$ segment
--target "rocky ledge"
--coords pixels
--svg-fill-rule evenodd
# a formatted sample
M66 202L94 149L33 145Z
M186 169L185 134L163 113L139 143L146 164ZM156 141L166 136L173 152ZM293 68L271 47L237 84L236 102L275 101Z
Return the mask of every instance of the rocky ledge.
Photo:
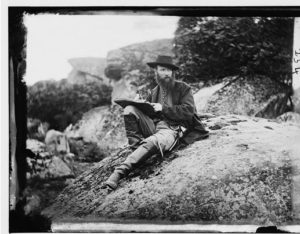
M163 158L157 154L148 160L142 167L137 169L126 179L122 180L120 186L116 191L108 193L100 188L112 171L114 166L124 159L122 155L107 157L92 168L82 174L58 196L53 205L42 212L53 220L70 219L79 219L85 221L91 219L107 219L165 221L229 224L283 225L299 219L300 203L297 199L300 193L299 183L300 171L299 146L297 145L300 139L300 125L293 123L281 123L276 121L259 118L234 115L207 118L203 120L210 132L210 137L167 155Z

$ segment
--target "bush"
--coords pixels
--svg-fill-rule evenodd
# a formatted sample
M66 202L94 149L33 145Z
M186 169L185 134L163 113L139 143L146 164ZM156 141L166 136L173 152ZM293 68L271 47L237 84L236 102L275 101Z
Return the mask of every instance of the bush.
M181 68L179 72L183 80L193 82L201 80L205 82L220 79L227 76L242 75L252 75L257 74L266 76L286 83L290 85L292 80L292 57L293 35L293 18L275 17L274 18L268 17L182 17L179 21L174 40L175 44L174 51Z
M111 103L111 95L112 87L96 82L92 82L84 84L71 84L64 80L59 82L51 81L47 81L39 82L32 86L28 87L27 100L28 117L37 118L50 124L50 128L62 131L70 124L74 124L81 118L83 113L95 107Z

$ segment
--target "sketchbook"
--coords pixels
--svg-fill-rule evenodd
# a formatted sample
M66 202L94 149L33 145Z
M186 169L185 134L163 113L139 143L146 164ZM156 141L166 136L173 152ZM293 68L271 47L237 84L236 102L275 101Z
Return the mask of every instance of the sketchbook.
M148 102L140 100L135 100L124 98L118 98L120 99L116 99L113 101L119 105L124 108L129 105L135 106L137 108L141 111L146 114L150 117L152 118L157 117L157 112L155 112L153 106Z

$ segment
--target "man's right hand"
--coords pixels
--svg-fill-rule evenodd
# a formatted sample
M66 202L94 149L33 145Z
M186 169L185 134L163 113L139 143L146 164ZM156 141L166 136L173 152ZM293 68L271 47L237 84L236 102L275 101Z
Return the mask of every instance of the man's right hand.
M151 103L151 104L153 107L155 112L159 112L162 111L162 105L159 103Z

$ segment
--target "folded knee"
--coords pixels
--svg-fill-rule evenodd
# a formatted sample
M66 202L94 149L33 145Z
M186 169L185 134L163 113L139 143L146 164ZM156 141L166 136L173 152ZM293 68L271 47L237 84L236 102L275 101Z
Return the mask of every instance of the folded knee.
M155 142L155 138L154 138L150 136L150 137L147 138L143 140L142 145L141 143L141 147L143 147L147 150L158 150L157 143Z
M125 107L124 110L123 114L126 115L130 115L131 114L136 115L138 109L134 106L130 105L129 105Z

